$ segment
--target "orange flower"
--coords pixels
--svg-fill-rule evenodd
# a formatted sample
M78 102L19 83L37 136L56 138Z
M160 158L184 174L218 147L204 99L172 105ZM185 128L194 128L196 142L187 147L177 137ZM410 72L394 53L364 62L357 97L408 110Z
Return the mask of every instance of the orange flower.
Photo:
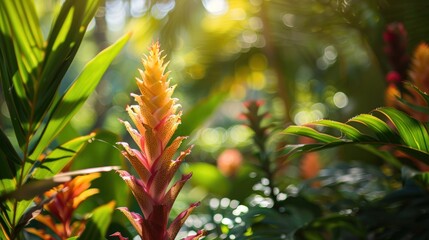
M124 148L123 155L129 160L139 177L138 179L125 171L117 171L129 187L138 202L144 216L131 212L126 208L119 208L125 215L136 229L139 235L143 240L174 239L186 219L198 204L193 204L179 215L167 228L170 210L178 194L185 183L191 176L191 174L185 175L170 188L168 187L175 173L186 155L190 153L190 148L180 153L176 159L172 159L185 137L178 137L169 143L180 122L181 113L178 109L177 99L172 98L175 86L170 86L168 75L165 71L167 64L164 63L164 58L161 54L159 43L155 43L151 46L149 56L142 60L145 71L140 70L141 79L136 79L141 95L132 94L138 105L127 106L127 110L132 121L137 129L133 128L129 122L122 121L139 149L133 149L126 143L120 143ZM194 239L197 239L204 234L200 231ZM120 239L124 239L119 233L115 233Z
M60 185L52 190L46 192L44 196L53 200L48 203L44 207L50 215L43 215L41 214L36 217L36 220L48 227L56 236L56 237L45 231L46 230L31 228L27 229L27 231L40 237L47 240L52 239L67 239L73 236L79 236L85 228L84 221L76 221L72 222L73 218L73 214L80 204L89 197L99 192L99 189L90 188L91 181L99 177L99 172L86 175L78 176L70 181Z
M417 48L414 53L412 60L411 68L409 74L414 84L421 90L425 92L429 92L429 46L425 43L421 43Z

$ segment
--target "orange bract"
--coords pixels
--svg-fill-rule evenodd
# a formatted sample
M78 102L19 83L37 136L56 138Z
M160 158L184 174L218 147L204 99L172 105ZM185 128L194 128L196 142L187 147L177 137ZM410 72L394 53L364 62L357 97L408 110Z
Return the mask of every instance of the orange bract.
M414 53L412 61L411 69L409 73L410 76L414 84L420 89L425 92L429 92L429 46L425 43L421 43L417 48Z
M49 215L37 215L36 220L48 227L53 233L61 239L67 239L74 236L79 236L83 231L85 227L84 221L73 221L73 214L80 204L89 197L99 192L99 189L90 188L91 181L101 176L100 173L94 173L75 177L70 181L60 185L44 194L48 198L53 198L49 203L45 205L45 209L48 211ZM29 228L27 231L44 239L58 239L42 229Z

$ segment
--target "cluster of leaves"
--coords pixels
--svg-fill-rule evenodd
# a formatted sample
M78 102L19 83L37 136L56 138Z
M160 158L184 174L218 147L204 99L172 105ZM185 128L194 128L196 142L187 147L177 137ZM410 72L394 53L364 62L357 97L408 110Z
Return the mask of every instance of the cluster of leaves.
M1 223L0 239L15 239L21 236L23 227L31 220L46 201L30 208L34 197L82 172L55 176L68 164L72 161L88 142L95 137L95 133L69 140L63 143L55 142L56 138L67 125L96 87L110 64L130 38L126 35L94 57L82 70L65 92L60 92L59 88L79 48L87 28L95 14L101 1L65 1L56 16L46 40L43 38L38 16L33 2L26 0L2 1L0 5L0 57L2 62L0 71L1 85L14 131L14 136L8 136L0 129L0 164L2 171L0 179L1 213ZM102 213L94 212L94 216L109 214L113 211L113 205L102 207ZM95 230L88 227L88 233Z
M275 153L271 151L267 152L265 146L273 135L259 124L266 114L259 113L257 103L249 104L252 114L246 114L254 130L257 150L255 157L262 164L255 164L254 173L260 181L253 186L253 192L239 202L225 198L212 198L204 205L209 206L200 217L196 225L208 226L211 230L207 238L212 239L280 239L361 239L365 238L386 239L425 239L429 233L424 227L427 217L428 183L426 170L429 151L427 141L429 137L428 123L417 120L406 113L390 107L378 108L368 114L361 114L344 123L331 120L319 120L300 126L290 126L283 130L283 134L313 139L305 144L287 144L279 151L290 160L307 153L336 148L352 146L372 154L382 161L374 162L363 161L357 162L338 162L326 167L314 178L307 180L285 180L284 173L272 175L279 167ZM398 99L410 108L426 113L429 108ZM425 105L429 105L429 96L417 88L413 88L417 95L425 100ZM282 188L281 182L288 182L286 188ZM188 227L193 229L192 220Z

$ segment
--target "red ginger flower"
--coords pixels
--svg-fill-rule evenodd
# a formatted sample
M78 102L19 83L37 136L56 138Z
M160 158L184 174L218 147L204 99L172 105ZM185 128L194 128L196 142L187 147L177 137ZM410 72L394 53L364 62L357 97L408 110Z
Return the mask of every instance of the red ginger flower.
M408 39L407 33L403 24L395 22L388 25L384 33L383 32L383 37L385 44L384 51L388 58L390 64L392 68L400 77L401 82L406 80L407 76L407 71L409 63L409 57L407 53L407 49Z
M44 230L32 228L28 228L27 231L46 240L64 239L64 240L74 236L79 236L83 231L85 227L85 221L76 221L72 222L73 218L73 214L80 204L89 197L99 192L99 190L94 188L90 188L91 181L99 177L99 172L86 175L78 176L70 181L60 185L53 189L46 192L43 196L53 199L44 207L49 213L49 215L43 215L41 214L36 217L36 220L48 227L56 236L52 235Z
M143 216L129 211L127 208L119 208L129 220L143 240L158 240L174 239L183 224L192 211L199 203L194 204L177 216L175 220L168 226L168 217L173 204L178 194L185 183L191 176L191 174L184 175L169 190L168 187L175 173L186 155L190 153L190 148L180 153L176 159L172 159L185 137L178 137L169 143L180 122L181 112L177 109L181 106L176 103L177 99L171 97L175 86L170 86L169 73L165 73L166 65L161 54L159 43L155 43L151 46L149 56L142 60L145 71L140 70L141 79L136 79L141 95L132 95L138 104L126 107L129 115L137 129L133 128L127 121L122 121L134 141L139 146L139 150L130 148L127 143L119 143L126 149L121 153L129 160L139 177L137 178L125 171L118 171L133 193L141 209ZM201 231L195 235L188 239L198 239L205 234ZM125 239L118 232L112 235L117 236L121 239Z

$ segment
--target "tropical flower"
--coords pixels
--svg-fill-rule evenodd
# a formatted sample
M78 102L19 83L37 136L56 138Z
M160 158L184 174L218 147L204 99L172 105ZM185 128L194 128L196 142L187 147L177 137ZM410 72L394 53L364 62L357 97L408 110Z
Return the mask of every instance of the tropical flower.
M383 37L385 44L384 51L393 70L399 78L400 82L404 81L408 78L407 73L409 62L409 57L407 53L408 35L403 24L399 22L395 22L389 24L386 28L385 32L383 33Z
M185 137L178 137L170 141L180 122L181 113L178 109L177 99L172 98L175 86L170 86L169 73L165 73L167 65L164 61L165 56L161 56L160 43L155 43L151 46L149 55L142 60L144 71L140 70L141 79L136 79L141 95L131 94L139 105L132 105L125 108L136 128L135 130L128 121L122 121L134 141L140 149L133 149L126 142L119 143L124 149L122 153L129 161L138 174L138 178L123 170L118 171L119 175L123 178L131 190L141 209L143 216L137 213L131 212L125 207L119 208L129 220L143 240L174 239L186 219L199 203L192 204L189 208L178 215L172 223L168 226L169 213L177 196L185 183L191 176L191 174L183 175L172 187L168 188L174 175L184 158L191 152L191 147L180 153L177 158L173 158ZM205 234L201 231L194 235L187 239L198 239ZM113 234L121 239L125 239L118 232Z
M52 198L50 202L43 207L49 213L46 215L41 214L36 217L37 221L48 227L53 234L42 229L28 228L26 231L46 240L67 239L74 236L79 236L85 228L85 220L79 220L73 221L73 216L75 211L81 203L89 197L99 192L99 190L94 188L90 188L91 181L99 177L100 173L94 173L90 174L75 177L74 179L46 192L44 195L47 199ZM40 199L36 201L42 201Z
M421 43L416 49L413 56L409 74L411 79L416 86L420 89L425 92L429 92L429 45L425 43Z

